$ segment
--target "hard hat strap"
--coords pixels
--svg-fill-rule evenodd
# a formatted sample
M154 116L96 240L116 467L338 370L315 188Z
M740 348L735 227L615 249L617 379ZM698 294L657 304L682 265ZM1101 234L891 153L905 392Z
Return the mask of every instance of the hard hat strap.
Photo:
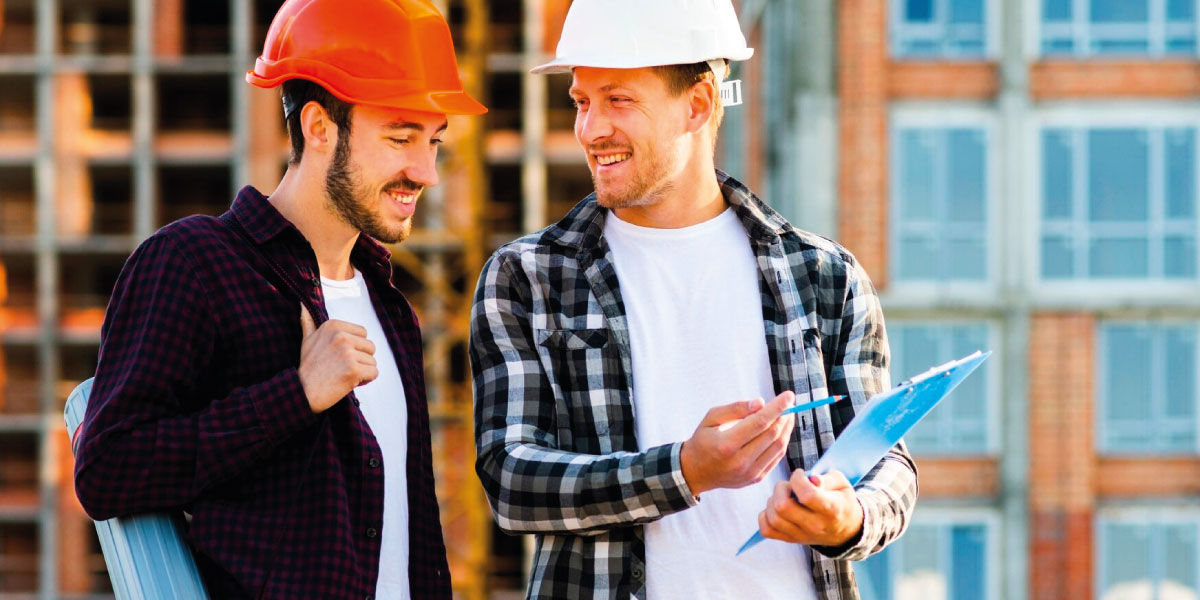
M718 88L723 106L736 106L742 104L741 81L737 80L724 81L724 75L727 68L727 64L725 58L717 58L706 61L715 76L715 83Z

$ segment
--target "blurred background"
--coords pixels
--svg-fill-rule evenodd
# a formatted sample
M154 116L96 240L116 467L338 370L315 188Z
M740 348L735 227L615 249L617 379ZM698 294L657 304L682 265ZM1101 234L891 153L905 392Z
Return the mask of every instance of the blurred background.
M1200 110L1197 0L741 0L735 3L756 57L733 68L744 83L746 105L727 111L717 161L800 227L837 239L859 256L881 292L893 353L894 382L979 348L995 350L994 357L908 438L920 468L921 505L904 539L858 567L865 599L1013 599L1194 600L1200 597L1200 397L1196 382L1200 309L1196 212ZM72 456L61 418L64 398L94 370L104 307L126 255L156 228L190 213L221 213L244 183L271 192L287 161L279 97L244 83L279 0L0 0L0 595L0 599L110 598L111 589L93 528L72 494ZM497 532L474 474L469 371L465 353L469 301L482 260L499 244L550 223L591 190L589 174L573 138L568 76L534 77L525 72L551 54L570 0L444 0L468 89L492 109L483 118L453 118L442 160L443 182L422 199L417 233L395 251L397 283L417 306L424 330L439 493L456 592L467 599L521 598L530 540Z

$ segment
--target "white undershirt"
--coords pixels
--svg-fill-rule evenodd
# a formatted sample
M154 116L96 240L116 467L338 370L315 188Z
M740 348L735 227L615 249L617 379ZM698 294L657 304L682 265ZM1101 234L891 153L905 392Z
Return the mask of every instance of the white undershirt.
M774 395L765 335L757 265L746 231L731 208L705 223L679 229L644 228L622 221L610 212L603 233L610 247L629 324L633 369L633 399L639 447L644 449L688 439L711 407L759 397L769 401ZM762 482L739 489L719 489L704 493L700 504L645 525L648 599L689 598L816 599L806 546L769 540L735 558L736 549L757 529L757 515L764 509L775 484L790 475L784 460Z
M378 316L374 310L362 274L356 270L353 279L340 281L321 278L326 307L330 318L359 325L367 329L367 337L374 345L379 374L375 380L354 390L362 411L381 449L384 474L384 506L379 573L375 596L380 600L406 600L410 599L409 576L409 522L406 477L407 409L403 383L393 354Z

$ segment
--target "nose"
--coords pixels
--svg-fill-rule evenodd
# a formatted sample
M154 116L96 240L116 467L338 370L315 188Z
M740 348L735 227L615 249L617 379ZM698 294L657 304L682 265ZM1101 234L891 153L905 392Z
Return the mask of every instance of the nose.
M424 187L431 187L437 185L439 178L437 171L436 160L437 154L436 147L427 152L423 152L419 158L409 165L405 172L406 177L415 183Z
M612 121L601 107L593 107L590 111L577 113L575 128L577 140L586 147L613 134Z

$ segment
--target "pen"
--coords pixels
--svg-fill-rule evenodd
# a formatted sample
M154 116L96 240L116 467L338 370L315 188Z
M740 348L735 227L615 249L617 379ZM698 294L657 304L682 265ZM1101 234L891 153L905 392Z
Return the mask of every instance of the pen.
M783 411L781 415L793 414L832 404L847 397L843 395L838 395L794 406Z

